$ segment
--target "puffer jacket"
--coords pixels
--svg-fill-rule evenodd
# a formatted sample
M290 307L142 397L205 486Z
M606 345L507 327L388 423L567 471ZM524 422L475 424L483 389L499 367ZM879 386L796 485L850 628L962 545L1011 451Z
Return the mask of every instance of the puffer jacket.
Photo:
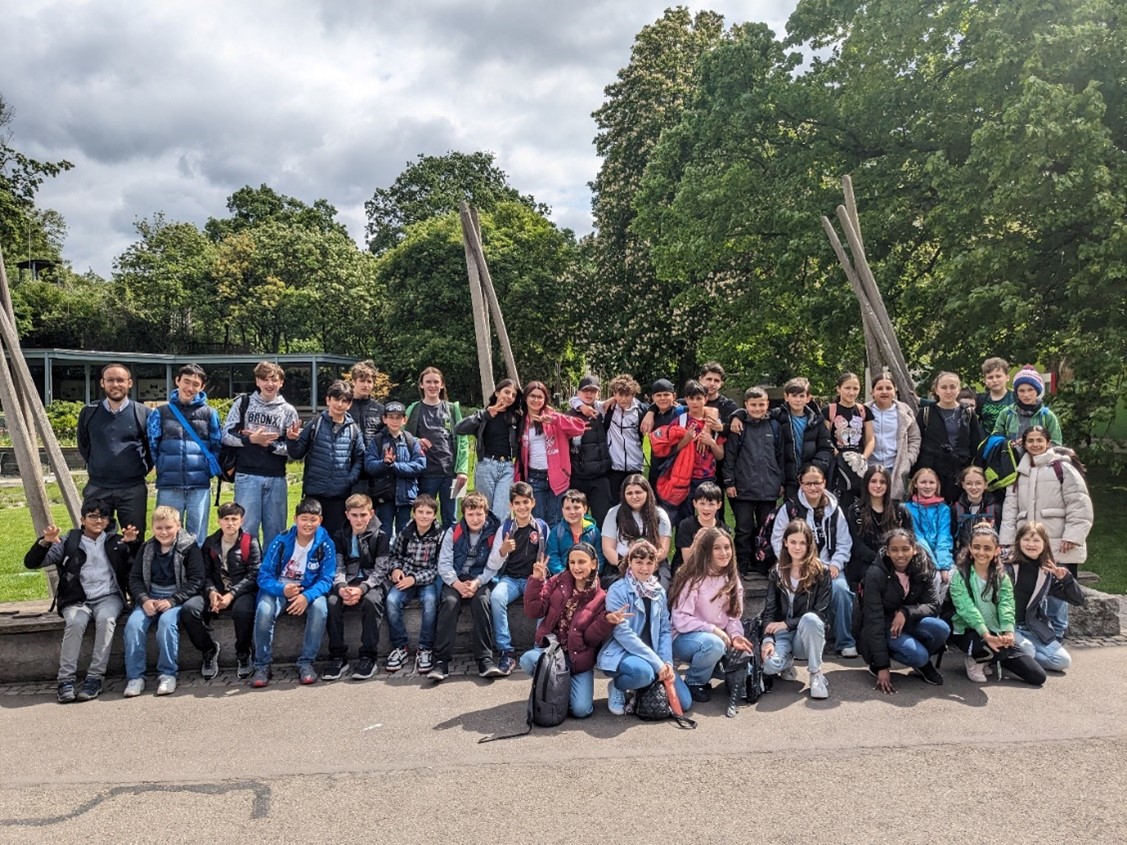
M160 406L147 417L147 434L156 469L156 488L208 489L212 476L207 457L194 440L185 430L171 410L170 404ZM217 412L207 404L206 392L200 391L188 406L180 405L178 390L173 390L168 403L176 403L186 420L215 457L219 455L221 432Z
M1086 539L1092 527L1093 509L1086 483L1067 454L1051 448L1035 458L1027 454L1019 461L1017 481L1006 491L999 542L1005 546L1013 545L1018 528L1030 521L1044 522L1050 540L1053 559L1059 564L1079 564L1087 560ZM1076 544L1067 553L1060 550L1063 540Z
M393 438L390 431L385 428L368 444L363 461L364 469L371 481L369 493L375 503L394 501L396 506L409 505L413 503L418 494L418 477L426 469L426 460L418 440L407 432L401 431L399 437ZM395 450L395 460L389 465L384 460L384 449L392 445Z
M612 467L605 424L601 415L588 419L575 410L569 410L568 414L584 422L585 428L582 433L571 438L570 450L572 477L582 479L594 479L606 476Z
M883 556L877 558L865 572L860 602L861 614L853 614L859 652L874 671L891 667L887 639L893 617L899 611L905 615L905 629L926 617L938 616L941 607L931 566L920 566L918 561L914 561L908 572L909 586L905 593L891 563Z
M303 496L347 497L359 477L364 460L364 439L359 427L348 413L341 424L334 423L326 410L308 422L296 440L288 440L287 445L290 458L297 460L305 458L305 468L303 482Z
M805 409L806 427L804 431L802 444L797 449L794 440L794 430L791 423L789 408L785 405L772 410L770 415L780 425L783 442L784 464L784 481L789 494L798 489L798 475L802 467L810 462L820 467L828 479L833 459L833 453L831 436L825 426L822 414L811 404Z
M597 577L593 579L593 586L579 594L577 606L571 619L563 642L572 674L593 670L600 647L611 635L613 628L606 620L605 593ZM566 570L544 581L532 576L527 580L524 596L524 613L531 619L540 619L535 635L535 644L540 645L548 635L554 633L566 604L576 592L576 583L570 572Z

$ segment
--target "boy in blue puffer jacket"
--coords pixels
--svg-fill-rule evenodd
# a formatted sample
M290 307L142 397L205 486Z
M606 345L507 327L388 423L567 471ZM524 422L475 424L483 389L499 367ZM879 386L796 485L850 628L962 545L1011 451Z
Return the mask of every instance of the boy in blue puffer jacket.
M405 407L401 402L393 401L386 404L384 415L384 428L369 443L364 460L364 468L371 481L369 492L383 531L389 539L407 526L411 518L411 507L418 493L418 478L426 468L426 459L417 438L403 430L405 419Z

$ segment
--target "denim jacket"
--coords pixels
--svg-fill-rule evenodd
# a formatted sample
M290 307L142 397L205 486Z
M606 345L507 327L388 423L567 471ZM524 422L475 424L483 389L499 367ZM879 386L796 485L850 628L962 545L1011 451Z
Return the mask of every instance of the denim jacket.
M615 582L608 591L606 605L608 611L614 611L628 605L633 616L615 626L611 638L603 645L596 664L597 668L609 672L616 672L622 659L629 655L640 657L648 662L655 672L659 672L665 663L672 663L672 633L665 591L661 589L652 601L652 612L650 618L646 618L644 600L632 587L628 579L624 578ZM650 638L655 648L647 647L641 636L644 624L650 625Z

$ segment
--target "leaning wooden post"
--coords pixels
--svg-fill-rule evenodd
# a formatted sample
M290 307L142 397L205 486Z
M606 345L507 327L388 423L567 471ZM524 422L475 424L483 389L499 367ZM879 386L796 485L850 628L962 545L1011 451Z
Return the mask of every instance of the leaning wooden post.
M470 246L478 265L479 273L486 299L492 313L507 374L519 386L520 381L506 326L483 250L480 224L476 209L469 208L470 216L474 236Z
M493 390L493 382L489 316L488 309L485 302L477 263L469 243L474 239L472 222L470 218L467 203L463 202L460 205L460 218L463 235L463 243L470 289L471 305L474 327L483 402L487 401Z

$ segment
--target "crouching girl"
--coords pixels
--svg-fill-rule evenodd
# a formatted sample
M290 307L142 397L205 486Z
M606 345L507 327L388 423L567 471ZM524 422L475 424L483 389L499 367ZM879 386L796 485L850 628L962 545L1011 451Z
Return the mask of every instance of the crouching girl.
M1043 522L1027 522L1017 531L1012 558L1005 568L1014 586L1017 644L1027 656L1033 657L1042 668L1062 672L1071 666L1071 655L1056 638L1049 611L1049 598L1054 597L1073 605L1084 604L1084 597L1078 581L1066 567L1057 565L1052 556L1050 539Z

